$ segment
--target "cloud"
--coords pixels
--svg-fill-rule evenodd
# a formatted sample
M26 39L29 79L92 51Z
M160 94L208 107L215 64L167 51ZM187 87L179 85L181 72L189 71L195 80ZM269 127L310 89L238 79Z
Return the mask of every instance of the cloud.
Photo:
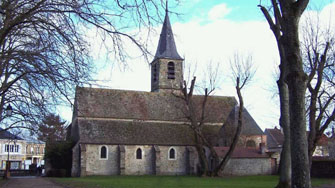
M231 8L227 8L229 7L224 3L222 4L220 4L213 7L208 13L208 18L213 21L214 20L216 20L225 19L223 18L231 12Z

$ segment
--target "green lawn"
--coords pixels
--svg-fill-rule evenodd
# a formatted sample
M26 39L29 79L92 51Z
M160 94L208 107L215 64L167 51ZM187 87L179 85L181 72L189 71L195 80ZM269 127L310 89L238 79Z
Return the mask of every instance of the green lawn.
M235 177L213 178L201 178L193 176L88 176L90 177L76 178L49 178L53 181L71 188L92 188L90 187L99 188L177 188L204 188L208 187L213 188L270 188L275 187L278 180L278 176L251 176ZM335 183L335 180L325 179L313 179L312 181L314 186L325 184Z

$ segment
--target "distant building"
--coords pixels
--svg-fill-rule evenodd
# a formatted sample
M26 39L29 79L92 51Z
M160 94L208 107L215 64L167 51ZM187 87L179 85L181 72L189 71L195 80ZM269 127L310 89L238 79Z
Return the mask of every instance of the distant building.
M0 165L0 169L4 170L9 157L10 169L29 169L29 165L34 164L39 166L44 164L44 152L45 144L40 142L34 141L29 141L25 140L18 136L11 134L11 133L0 128L0 159L1 163Z
M46 143L38 141L34 140L36 141L27 141L26 143L26 147L25 164L25 169L28 169L30 164L36 164L38 168L38 166L44 165L45 144Z
M284 141L284 136L282 131L276 127L273 129L265 129L265 133L267 136L267 144L269 151L278 152L280 153L282 149ZM317 143L317 144L316 148L313 154L314 157L328 157L329 155L329 139L324 133L321 138Z

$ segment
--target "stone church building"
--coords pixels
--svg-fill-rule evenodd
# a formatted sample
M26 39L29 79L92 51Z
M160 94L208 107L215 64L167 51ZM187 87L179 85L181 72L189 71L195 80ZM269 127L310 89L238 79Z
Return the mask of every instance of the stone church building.
M101 175L140 175L145 174L168 175L184 175L197 173L199 164L196 150L193 130L188 125L188 121L185 115L186 106L182 100L176 96L183 80L183 60L177 51L167 11L165 17L155 57L151 64L151 92L92 88L77 87L74 105L72 124L70 129L72 138L76 143L73 149L72 176ZM236 127L237 103L234 97L210 96L207 103L206 119L203 131L212 144L216 146L227 146L229 141L226 127ZM239 146L249 146L257 148L260 143L265 143L266 136L246 110L244 110L244 124ZM196 109L199 113L203 96L194 96ZM208 148L204 149L210 161Z

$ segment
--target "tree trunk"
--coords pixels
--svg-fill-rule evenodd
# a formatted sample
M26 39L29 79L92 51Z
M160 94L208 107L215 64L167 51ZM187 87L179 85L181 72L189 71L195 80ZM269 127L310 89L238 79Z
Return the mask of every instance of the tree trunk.
M280 159L279 174L280 176L278 184L276 187L279 188L290 188L291 186L291 157L290 142L289 109L289 102L288 89L287 85L282 78L280 78L277 83L279 91L280 101L280 125L283 130L284 136L284 141L282 150L280 155ZM285 71L281 71L282 73Z
M199 160L201 167L201 174L199 175L204 176L209 176L209 168L208 161L206 155L203 150L204 147L203 146L201 139L197 133L195 131L196 148L199 156Z
M309 127L308 144L308 150L309 162L309 166L311 169L312 161L312 156L314 152L316 146L314 142L316 139L316 133L318 129L316 126L316 110L317 112L316 106L317 94L315 91L311 91L310 89L311 94L309 110Z
M305 91L306 87L304 79L300 76L296 75L290 75L296 77L295 79L291 79L288 83L289 90L290 112L290 123L291 121L290 130L291 149L292 171L292 184L294 188L311 188L310 179L309 160L307 148L308 148L306 133L305 110ZM297 74L296 72L292 74Z
M305 101L307 77L303 70L303 66L300 48L299 33L298 27L300 18L309 3L309 0L300 0L296 1L290 0L271 0L273 8L275 23L265 7L260 5L262 11L269 24L271 29L276 37L279 48L281 63L285 63L286 73L285 78L289 91L289 105L290 127L291 163L292 161L292 174L291 183L293 188L311 188L309 163L307 138L306 133Z
M236 91L238 96L238 97L240 105L239 106L238 117L238 121L236 131L232 142L230 146L228 151L223 159L220 163L215 169L214 172L215 174L219 174L220 171L222 171L230 159L234 151L239 139L241 132L243 123L243 119L242 115L244 106L243 98L241 93L240 80L238 76L237 81Z
M285 50L287 65L287 83L289 91L290 126L291 153L292 169L292 184L293 188L311 188L310 175L308 151L308 146L306 132L305 98L307 79L307 77L303 70L303 65L300 51L298 29L298 23L299 19L293 14L284 18L284 27L283 42L285 46Z

